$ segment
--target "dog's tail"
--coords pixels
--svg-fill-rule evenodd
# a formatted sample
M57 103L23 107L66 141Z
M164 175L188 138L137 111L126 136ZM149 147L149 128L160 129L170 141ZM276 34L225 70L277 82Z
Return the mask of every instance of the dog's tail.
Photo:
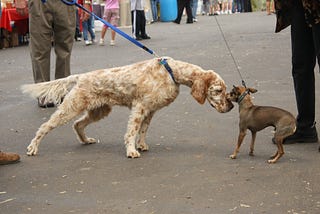
M69 92L76 84L78 80L80 75L72 75L65 78L54 80L55 81L43 82L34 84L30 84L22 85L21 88L22 92L25 93L29 94L31 97L41 99L45 101L43 102L52 102L58 105L61 103L66 94L70 93Z

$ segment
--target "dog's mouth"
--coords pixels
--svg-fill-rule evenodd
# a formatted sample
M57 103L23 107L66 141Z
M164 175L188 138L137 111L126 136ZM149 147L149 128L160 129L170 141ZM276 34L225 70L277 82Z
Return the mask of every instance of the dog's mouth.
M232 102L228 100L227 104L223 107L222 105L218 105L218 107L214 105L211 103L209 104L214 108L220 113L226 113L232 110L234 106Z

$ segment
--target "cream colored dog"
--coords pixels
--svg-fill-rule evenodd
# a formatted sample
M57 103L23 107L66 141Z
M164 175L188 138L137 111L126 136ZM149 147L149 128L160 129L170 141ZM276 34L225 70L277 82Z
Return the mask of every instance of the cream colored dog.
M175 100L179 93L179 85L182 84L191 87L191 94L201 105L207 100L217 111L222 113L230 111L234 105L226 98L226 87L224 81L218 74L211 70L204 70L198 66L188 63L167 58L168 63L172 69L175 83L164 66L159 63L159 59L153 59L126 66L107 69L98 70L82 74L74 75L65 78L43 83L24 85L22 87L23 92L28 93L35 98L44 98L49 101L59 104L57 110L52 115L48 121L42 124L27 149L27 155L36 155L38 151L38 146L45 135L51 130L66 123L83 112L85 112L84 116L75 122L73 127L80 141L86 144L91 144L97 141L93 138L88 138L84 132L85 127L91 123L99 120L108 115L114 105L125 106L131 108L131 114L128 122L127 131L124 138L124 142L126 147L126 156L132 158L141 157L137 149L144 151L148 150L148 146L145 142L146 133L151 120L155 112L163 107L168 105Z

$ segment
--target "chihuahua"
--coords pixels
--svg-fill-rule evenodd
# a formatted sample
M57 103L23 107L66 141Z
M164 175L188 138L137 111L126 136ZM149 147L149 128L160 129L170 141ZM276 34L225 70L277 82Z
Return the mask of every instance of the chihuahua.
M237 145L232 155L230 155L230 158L235 159L248 129L251 131L252 136L249 155L253 156L254 146L256 135L257 132L272 125L275 129L274 139L278 149L276 153L268 161L268 163L275 163L284 153L283 145L282 144L284 139L294 133L296 129L296 120L293 115L289 112L279 108L267 106L257 106L252 103L252 98L249 93L254 93L258 91L253 88L248 88L241 86L233 86L233 88L228 95L228 99L233 102L237 102L239 106L239 113L240 117L239 126L239 133Z

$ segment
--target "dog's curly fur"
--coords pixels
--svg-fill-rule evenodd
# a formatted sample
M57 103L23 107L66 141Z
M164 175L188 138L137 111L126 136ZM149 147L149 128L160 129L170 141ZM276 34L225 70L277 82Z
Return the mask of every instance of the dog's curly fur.
M38 147L43 137L51 130L66 123L83 112L85 112L84 116L74 122L74 129L77 134L80 141L86 144L96 143L95 139L87 137L84 132L85 127L91 123L99 120L109 114L114 105L126 106L131 109L131 113L128 123L127 131L124 138L127 152L126 155L132 158L140 157L139 149L143 151L148 150L148 146L145 142L145 138L148 127L154 113L161 108L168 105L175 100L179 93L179 85L182 84L191 87L191 95L202 105L206 99L219 112L225 112L230 111L233 106L231 102L226 98L226 87L224 81L218 74L211 70L204 70L198 66L188 63L167 58L168 63L172 69L176 84L173 80L164 67L159 63L159 59L153 59L125 66L98 70L82 74L74 75L65 78L47 82L25 85L22 86L22 91L29 94L33 97L60 104L49 120L41 125L34 138L28 147L27 155L36 155L38 151Z

